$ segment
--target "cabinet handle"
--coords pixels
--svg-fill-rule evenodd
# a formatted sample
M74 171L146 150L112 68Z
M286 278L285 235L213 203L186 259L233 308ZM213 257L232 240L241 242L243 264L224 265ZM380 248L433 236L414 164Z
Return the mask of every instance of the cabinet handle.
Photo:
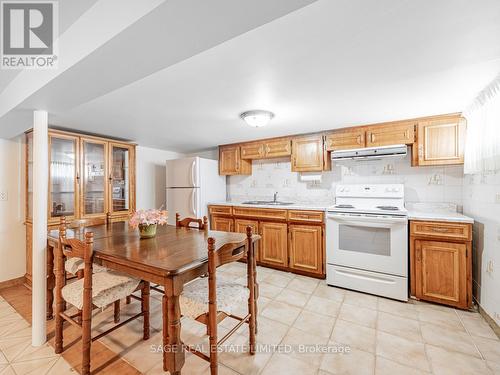
M423 149L423 145L421 143L418 147L418 155L420 159L423 159L424 153Z
M419 261L420 263L421 259L421 249L419 248L416 249L416 253L417 261Z
M447 232L448 232L448 228L434 227L431 229L436 232L442 232L440 233Z
M375 137L374 133L370 133L370 142L373 143L375 142Z

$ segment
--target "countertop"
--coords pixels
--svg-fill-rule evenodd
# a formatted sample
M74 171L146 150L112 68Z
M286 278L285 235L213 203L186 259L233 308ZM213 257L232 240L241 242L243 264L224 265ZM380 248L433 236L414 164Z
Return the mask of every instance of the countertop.
M327 204L322 205L311 203L312 204L306 203L296 203L289 205L263 205L245 204L241 202L223 201L218 201L214 202L209 202L208 205L212 205L235 206L241 207L262 208L282 209L293 210L304 210L325 211L331 204L327 205Z
M413 204L407 204L408 216L409 220L434 221L457 222L474 224L474 219L458 212L455 205L451 204L440 204L418 203Z

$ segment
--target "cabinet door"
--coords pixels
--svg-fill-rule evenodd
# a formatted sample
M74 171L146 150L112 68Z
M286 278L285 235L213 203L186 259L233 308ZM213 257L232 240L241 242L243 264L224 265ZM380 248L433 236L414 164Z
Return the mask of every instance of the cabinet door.
M260 222L259 224L261 237L260 262L266 264L285 267L288 265L287 244L287 223Z
M78 152L78 138L74 136L57 134L49 134L49 177L48 212L48 223L59 222L59 217L64 216L70 218L77 216L78 210L78 187L79 183Z
M135 153L134 146L125 144L110 142L108 146L109 150L109 173L108 177L109 189L109 211L112 216L121 216L126 215L130 212L135 209Z
M467 245L463 243L444 242L436 241L421 240L415 239L415 265L416 297L422 299L463 308L467 307Z
M415 137L415 123L403 123L405 124L380 125L367 128L366 139L366 146L370 147L401 144L413 144Z
M290 238L289 251L290 257L289 266L293 269L314 273L321 274L323 273L322 228L321 226L308 225L290 225L289 228Z
M233 145L229 146L219 146L219 175L238 175L240 174L245 175L251 174L251 160L241 159L241 153L239 145Z
M291 141L288 137L284 139L278 139L266 141L264 146L265 148L265 154L267 158L279 157L283 157L291 155Z
M350 129L337 131L330 133L326 135L326 149L329 151L348 149L362 148L365 147L365 128L356 128Z
M454 117L454 118L427 121L419 122L418 127L418 166L433 165L464 164L464 148L465 130L466 126L463 118Z
M212 217L212 219L211 226L212 230L220 231L231 232L233 231L234 223L233 218L221 217L214 216L216 217Z
M323 171L323 137L319 134L318 136L300 137L294 138L292 141L292 171L298 172L315 171Z
M108 143L105 141L87 138L81 138L81 183L80 206L81 215L83 218L104 217L108 211L107 203L108 191L108 168L106 162L107 159Z
M248 143L250 144L245 144L241 145L241 158L244 159L260 159L265 157L265 151L264 144L262 143Z
M251 226L252 227L252 231L255 235L259 233L258 228L258 222L257 220L235 219L234 222L234 231L240 233L245 233L246 235L246 230L247 226ZM256 260L258 261L260 260L259 255L260 251L259 249L260 245L258 240L255 248L255 252Z

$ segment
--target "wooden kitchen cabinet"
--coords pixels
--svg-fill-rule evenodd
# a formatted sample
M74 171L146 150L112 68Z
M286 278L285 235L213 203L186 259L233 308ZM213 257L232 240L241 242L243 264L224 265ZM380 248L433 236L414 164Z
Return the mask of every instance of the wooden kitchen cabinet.
M235 219L234 222L234 232L240 233L244 233L246 234L247 227L249 226L251 227L254 234L258 234L259 232L259 222L256 220L239 219ZM260 259L260 242L259 240L256 244L255 251L256 260L259 261ZM246 259L246 255L244 258Z
M234 221L232 218L215 216L211 218L211 226L212 230L221 231L232 232L234 229Z
M464 309L470 308L472 300L472 258L471 254L472 244L472 231L471 224L464 223L431 222L419 221L410 221L410 274L411 294L416 298Z
M261 239L261 252L260 263L283 267L288 267L287 225L286 223L264 222L260 222L259 224Z
M323 155L323 135L312 135L314 136L298 137L292 138L292 171L299 172L306 172L323 171L324 160Z
M252 168L251 160L241 159L241 150L239 145L231 145L227 146L219 146L219 175L246 175L251 174Z
M273 139L266 141L264 145L265 149L265 157L270 158L291 156L291 138L281 138L279 139Z
M365 128L353 128L343 129L329 133L326 136L325 143L326 141L326 150L330 151L361 148L365 147L365 137L366 133Z
M401 144L413 144L415 139L415 130L416 122L408 122L410 123L394 124L372 126L368 127L366 133L366 147L374 147Z
M412 162L412 166L447 165L460 164L464 164L464 148L466 124L465 118L458 116L451 116L442 118L432 119L425 121L419 121L417 127L417 142L414 144Z
M289 227L289 267L293 269L312 273L323 274L323 249L322 232L323 230L321 225L301 225L291 224Z
M241 158L244 159L261 159L265 157L265 146L263 142L256 142L254 143L249 143L243 144L240 146L241 152Z

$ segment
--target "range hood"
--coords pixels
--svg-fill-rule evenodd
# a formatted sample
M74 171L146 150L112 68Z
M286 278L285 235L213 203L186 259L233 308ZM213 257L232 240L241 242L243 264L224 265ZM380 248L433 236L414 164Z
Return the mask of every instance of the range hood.
M350 160L362 160L377 159L393 157L399 157L401 158L407 156L407 146L403 144L395 145L375 147L363 148L344 150L333 151L331 154L331 158L333 161Z

